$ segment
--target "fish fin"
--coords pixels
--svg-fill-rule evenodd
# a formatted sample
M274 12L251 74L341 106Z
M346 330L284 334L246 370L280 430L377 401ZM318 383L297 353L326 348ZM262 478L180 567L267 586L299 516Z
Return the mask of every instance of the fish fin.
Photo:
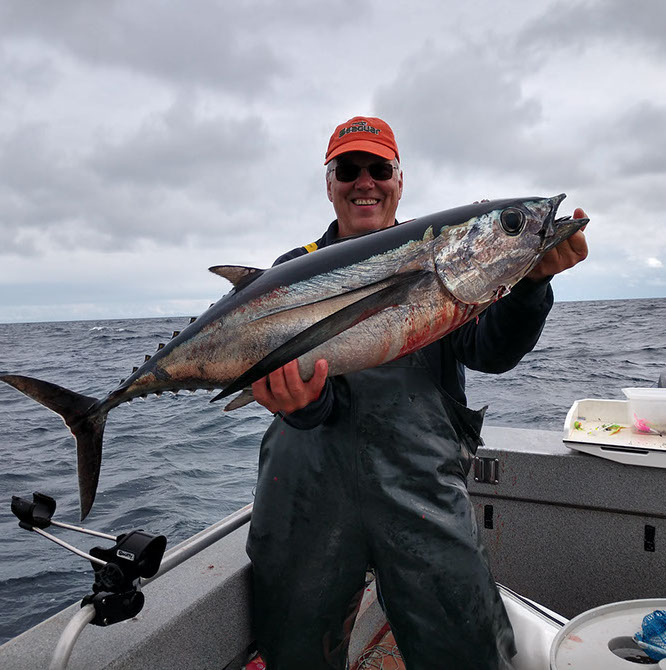
M249 284L265 272L265 270L246 266L225 265L211 266L209 271L222 277L230 281L237 290Z
M0 380L10 385L60 415L76 439L79 489L81 513L81 521L87 516L93 504L99 478L101 464L103 433L107 414L96 409L98 399L77 393L52 383L19 375L2 375Z
M225 412L231 411L237 409L255 401L254 396L251 388L245 388L240 394L224 407Z
M422 270L417 270L397 275L389 285L337 311L309 327L274 350L236 379L210 402L214 402L244 388L285 364L304 354L349 328L379 312L406 299L409 292L427 273Z

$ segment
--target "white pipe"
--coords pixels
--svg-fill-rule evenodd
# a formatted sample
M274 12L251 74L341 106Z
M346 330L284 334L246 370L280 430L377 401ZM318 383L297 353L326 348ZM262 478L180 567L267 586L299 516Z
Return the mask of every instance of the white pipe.
M68 664L74 645L85 626L93 620L96 614L93 604L88 604L79 610L69 622L65 628L56 646L49 669L50 670L64 670Z

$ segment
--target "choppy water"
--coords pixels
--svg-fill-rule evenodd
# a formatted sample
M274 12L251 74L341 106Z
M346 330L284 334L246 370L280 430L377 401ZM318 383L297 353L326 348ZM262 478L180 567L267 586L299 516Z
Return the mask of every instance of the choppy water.
M207 393L150 396L112 410L105 433L104 461L95 505L85 525L114 535L138 527L167 535L170 547L251 501L260 439L271 417L255 404L225 415L220 404L209 405ZM621 398L622 386L653 386L666 364L666 298L645 300L556 303L537 348L514 370L499 376L468 373L469 406L489 405L486 424L560 430L573 400L589 397ZM10 511L11 495L30 497L33 491L42 491L58 500L57 520L78 523L78 501L74 443L59 417L0 383L0 644L87 594L93 581L90 565L37 535L20 530ZM187 318L68 322L33 324L0 324L0 372L20 373L46 379L88 395L102 397L174 331L186 326ZM86 550L98 542L79 534L57 530L58 536Z

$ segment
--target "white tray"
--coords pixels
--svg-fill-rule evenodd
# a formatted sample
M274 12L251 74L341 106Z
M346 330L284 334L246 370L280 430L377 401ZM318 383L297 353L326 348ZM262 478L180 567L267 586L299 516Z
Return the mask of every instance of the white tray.
M622 400L592 399L576 400L568 413L565 421L563 439L569 448L625 464L666 468L666 436L637 433L633 431L628 408L630 402Z

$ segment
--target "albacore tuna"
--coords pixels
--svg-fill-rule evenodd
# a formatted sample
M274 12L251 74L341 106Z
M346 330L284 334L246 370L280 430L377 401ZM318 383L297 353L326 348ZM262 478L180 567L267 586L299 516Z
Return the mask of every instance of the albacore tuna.
M266 270L237 266L216 266L210 270L232 281L233 289L169 342L103 399L85 396L45 381L18 375L2 375L0 379L61 415L76 439L82 520L88 514L94 501L101 464L103 434L107 413L119 404L147 394L184 389L223 389L216 399L244 390L226 409L233 409L251 401L251 383L297 357L302 378L309 379L319 358L328 359L330 376L377 366L414 351L438 339L473 318L498 299L530 271L545 253L582 227L588 219L554 218L562 196L497 200L460 207L413 220L391 228L351 238Z

